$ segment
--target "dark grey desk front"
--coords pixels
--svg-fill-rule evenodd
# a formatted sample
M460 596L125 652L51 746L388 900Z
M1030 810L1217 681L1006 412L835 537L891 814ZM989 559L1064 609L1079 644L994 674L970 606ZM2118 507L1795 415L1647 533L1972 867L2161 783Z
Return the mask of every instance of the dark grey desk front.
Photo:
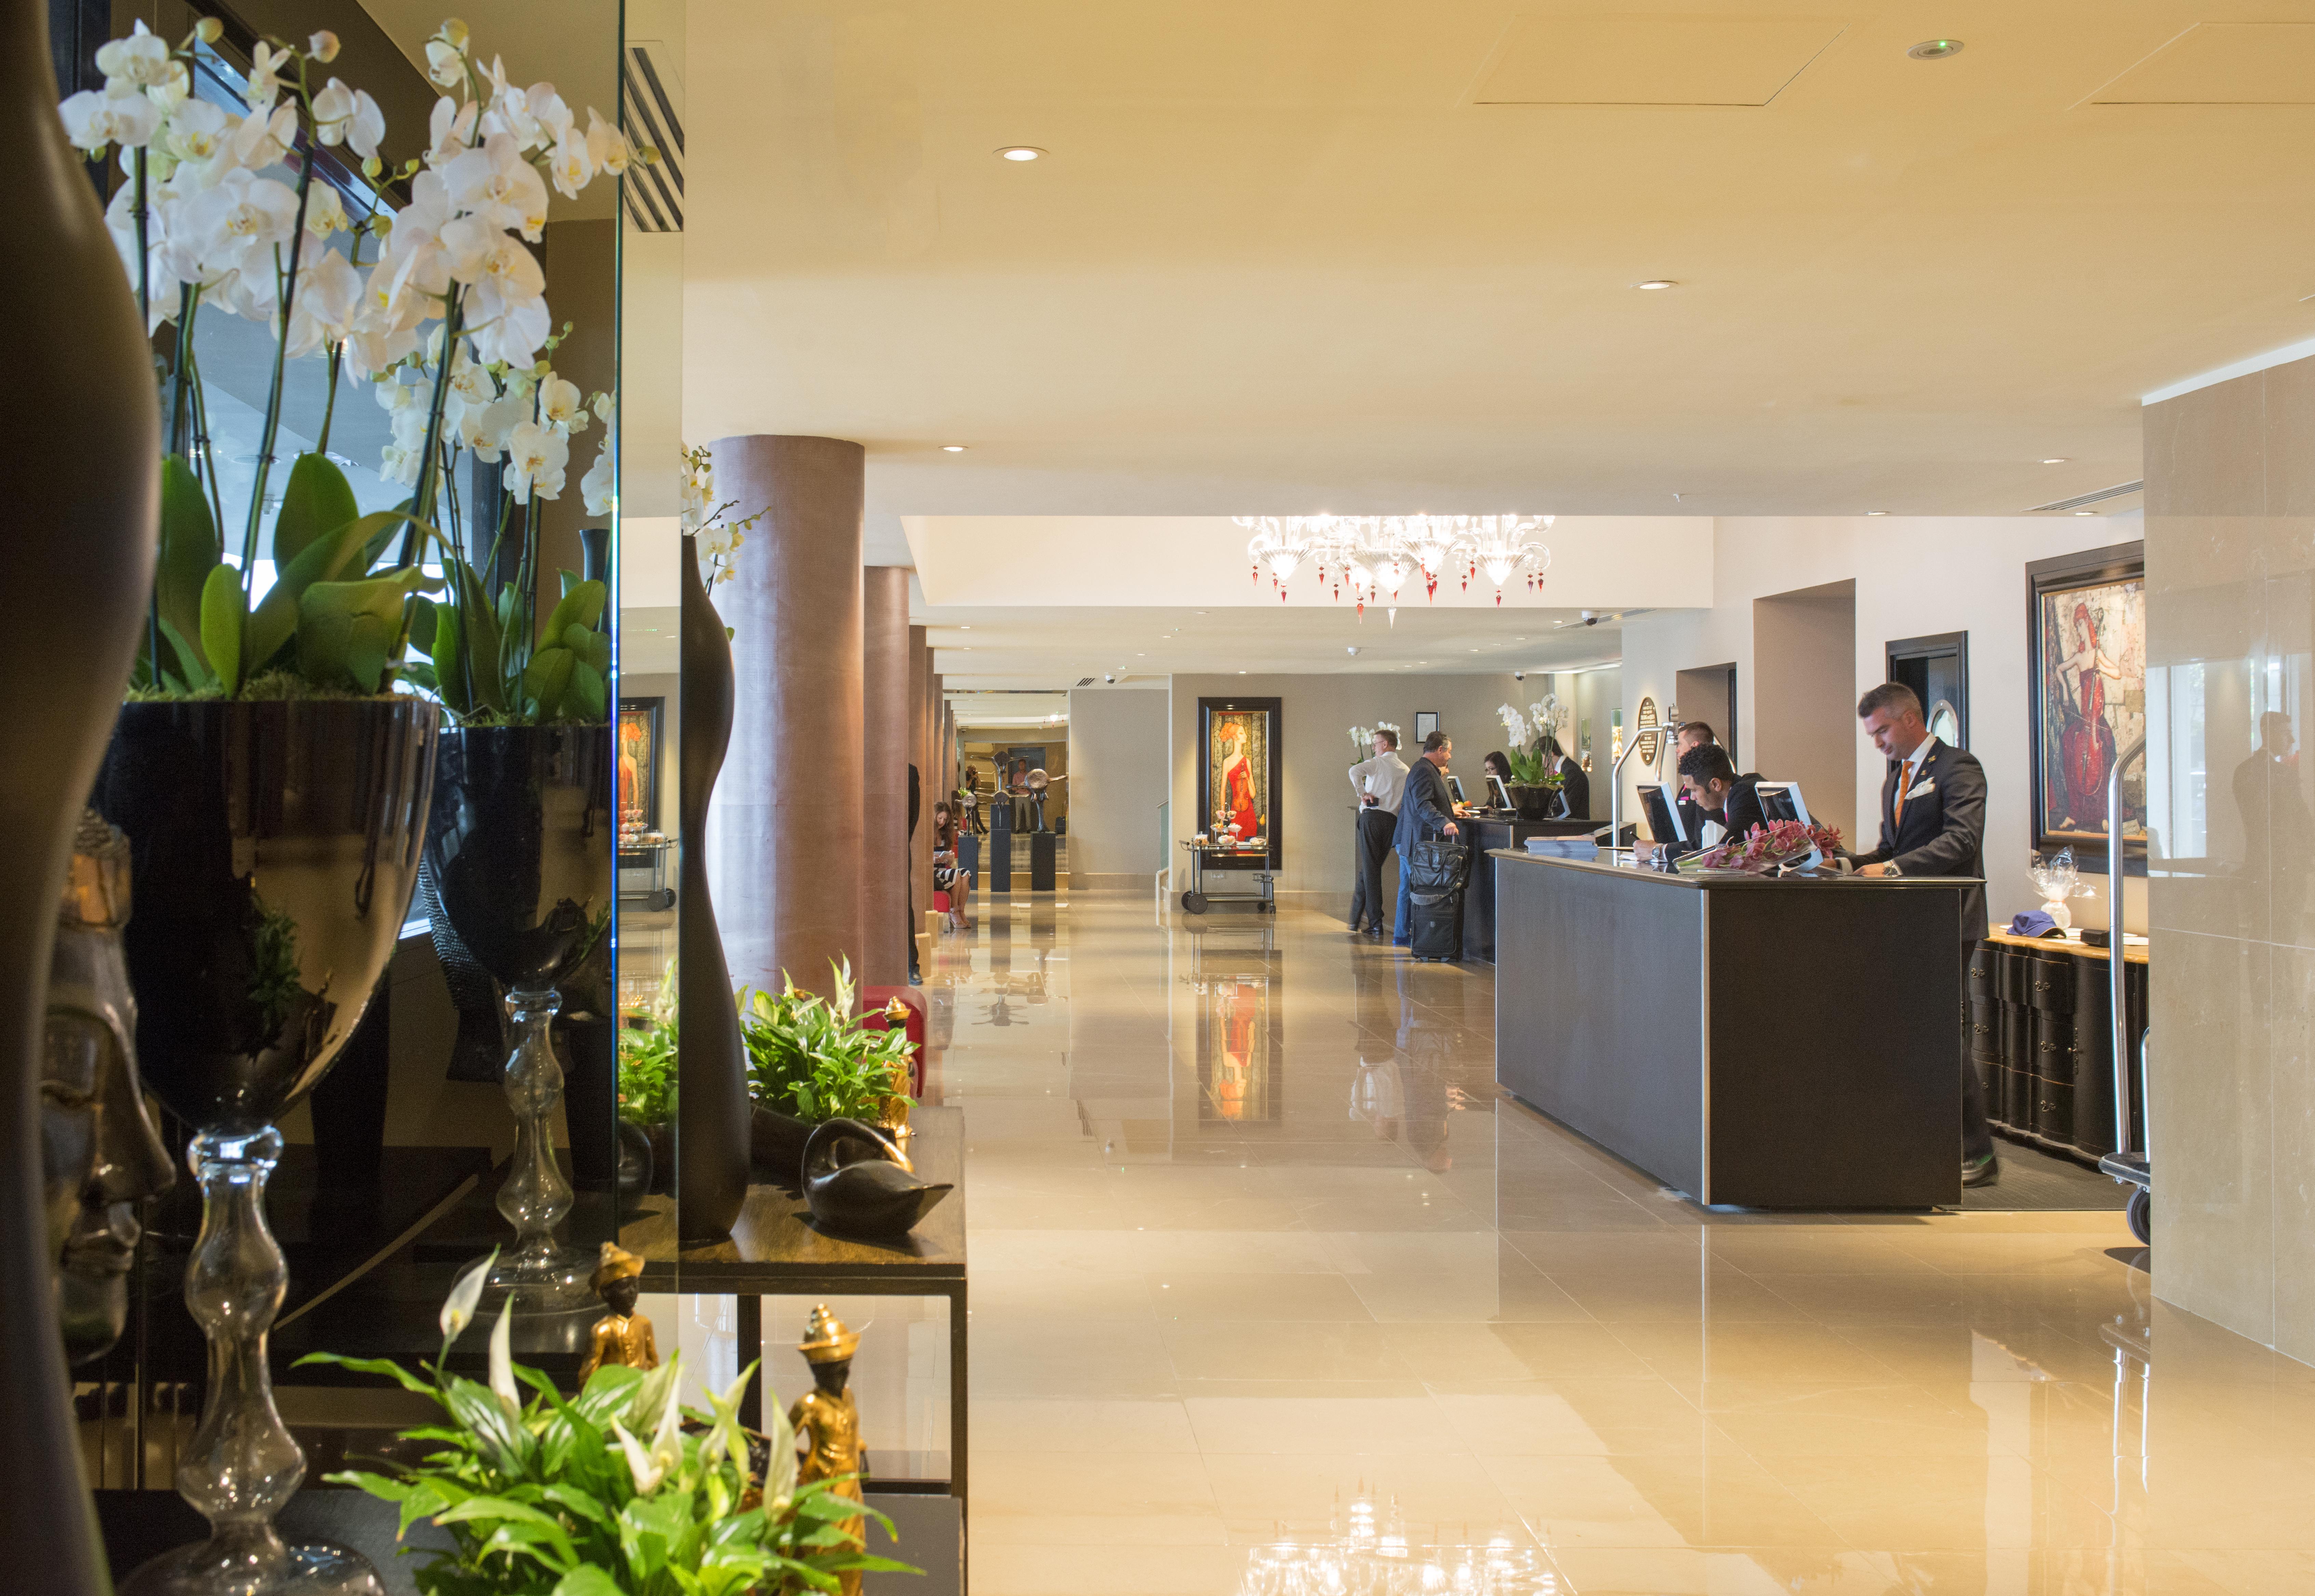
M1748 876L1681 876L1505 851L1496 855L1497 1082L1514 1095L1698 1201L1709 1205L1806 1210L1919 1209L1960 1201L1961 879L1769 880Z

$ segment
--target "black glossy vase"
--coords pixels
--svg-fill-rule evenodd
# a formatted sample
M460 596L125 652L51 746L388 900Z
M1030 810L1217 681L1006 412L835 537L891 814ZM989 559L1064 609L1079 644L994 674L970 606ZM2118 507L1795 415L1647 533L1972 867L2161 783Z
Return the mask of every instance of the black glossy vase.
M1548 818L1558 796L1557 790L1539 785L1519 784L1507 784L1507 790L1512 801L1517 816L1521 820L1540 821Z
M554 1156L554 1116L565 1084L551 1027L562 1003L557 989L608 936L615 893L611 727L552 725L458 729L443 732L424 856L430 909L448 921L450 945L504 989L510 1044L501 1078L517 1122L517 1145L496 1204L516 1232L516 1241L491 1272L492 1288L517 1294L518 1311L562 1311L588 1305L593 1257L558 1243L554 1233L573 1205L573 1189ZM614 1127L576 1123L572 1142L600 1140L608 1152Z
M0 392L0 530L4 529L12 616L7 683L19 752L0 769L0 1000L11 1020L0 1051L0 1145L11 1149L0 1174L0 1344L11 1349L9 1375L0 1385L0 1498L6 1501L13 1577L57 1596L91 1596L110 1587L85 1487L50 1282L58 1259L43 1206L36 1120L42 1011L70 843L142 635L157 542L159 430L148 344L84 164L60 125L44 0L0 0L0 266L9 288L9 380Z
M744 1051L728 966L712 903L707 866L707 811L727 749L734 712L735 682L728 635L701 580L695 545L687 537L681 544L679 817L681 848L679 953L678 1228L683 1240L715 1240L729 1235L745 1201L749 1168L750 1112Z
M809 1137L803 1165L804 1194L816 1226L833 1234L888 1238L903 1236L931 1211L953 1189L952 1184L925 1182L915 1174L898 1147L881 1131L860 1122L838 1117L821 1123Z

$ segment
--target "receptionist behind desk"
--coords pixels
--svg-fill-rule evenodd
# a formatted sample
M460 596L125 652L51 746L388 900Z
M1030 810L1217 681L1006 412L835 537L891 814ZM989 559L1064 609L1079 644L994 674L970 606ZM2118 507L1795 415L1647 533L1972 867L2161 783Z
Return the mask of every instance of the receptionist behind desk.
M1722 838L1743 838L1767 820L1757 793L1761 778L1759 773L1736 774L1725 749L1716 743L1698 746L1681 758L1679 771L1706 820L1719 826Z

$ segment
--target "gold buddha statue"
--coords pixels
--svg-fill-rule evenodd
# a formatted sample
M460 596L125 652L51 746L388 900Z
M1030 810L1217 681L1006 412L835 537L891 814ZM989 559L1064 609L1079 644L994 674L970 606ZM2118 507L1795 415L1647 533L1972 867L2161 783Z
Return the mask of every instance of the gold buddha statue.
M831 1492L861 1503L863 1453L856 1404L845 1386L859 1338L821 1303L815 1306L799 1349L811 1365L816 1388L794 1402L788 1415L802 1451L798 1472L798 1484L848 1476ZM841 1521L838 1528L865 1549L865 1517ZM862 1576L856 1570L838 1574L841 1596L859 1596Z
M591 1278L592 1287L610 1310L593 1326L590 1348L580 1372L581 1386L601 1365L613 1364L649 1372L659 1365L652 1325L649 1318L636 1312L643 1260L608 1241L602 1243L599 1265Z

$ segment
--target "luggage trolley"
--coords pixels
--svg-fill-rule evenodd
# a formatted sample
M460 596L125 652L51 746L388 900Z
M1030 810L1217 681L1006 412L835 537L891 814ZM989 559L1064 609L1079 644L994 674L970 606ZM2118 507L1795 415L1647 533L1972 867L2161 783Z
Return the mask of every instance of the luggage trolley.
M2144 1079L2144 1035L2131 1036L2125 1001L2125 935L2124 927L2125 860L2122 828L2121 782L2124 768L2145 753L2147 741L2142 737L2117 758L2107 776L2109 962L2111 1042L2115 1095L2115 1151L2100 1157L2099 1168L2120 1183L2135 1186L2125 1213L2130 1228L2142 1245L2151 1245L2151 1140L2144 1149L2133 1151L2131 1060L2134 1052L2139 1060L2138 1077Z
M1190 914L1204 914L1213 901L1245 901L1253 903L1257 913L1275 912L1275 873L1268 868L1269 847L1246 848L1227 844L1200 843L1193 838L1184 838L1181 845L1189 853L1191 882L1180 898L1181 907ZM1254 892L1209 893L1206 878L1209 868L1220 873L1254 873L1256 889Z

